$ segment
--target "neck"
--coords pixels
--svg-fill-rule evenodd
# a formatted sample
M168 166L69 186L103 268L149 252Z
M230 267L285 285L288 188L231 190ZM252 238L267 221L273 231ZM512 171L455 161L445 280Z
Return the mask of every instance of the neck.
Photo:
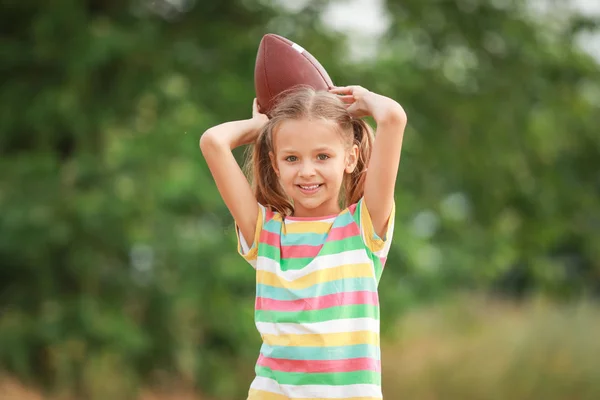
M324 203L314 208L305 208L299 204L294 206L294 212L291 217L304 218L314 218L330 216L339 214L342 211L337 201L335 202L330 202Z

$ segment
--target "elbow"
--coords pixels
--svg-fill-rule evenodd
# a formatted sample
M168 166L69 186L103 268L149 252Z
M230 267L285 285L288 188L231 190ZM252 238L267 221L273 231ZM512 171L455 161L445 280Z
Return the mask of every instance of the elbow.
M210 128L202 134L199 140L199 146L201 151L203 155L206 159L218 157L221 155L231 151L227 144L223 141L222 132L217 131L212 128Z
M395 104L393 107L389 107L382 116L378 124L381 123L387 125L401 126L403 129L407 123L407 116L405 110L399 104Z
M200 137L199 142L199 147L202 153L205 154L209 151L210 151L210 148L214 146L214 135L211 129L207 129Z

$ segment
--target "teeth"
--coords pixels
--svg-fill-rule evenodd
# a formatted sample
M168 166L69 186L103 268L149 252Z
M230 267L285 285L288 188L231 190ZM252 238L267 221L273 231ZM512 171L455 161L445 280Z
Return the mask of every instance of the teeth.
M307 186L300 185L301 187L302 188L307 190L311 190L315 189L319 187L319 185L315 185Z

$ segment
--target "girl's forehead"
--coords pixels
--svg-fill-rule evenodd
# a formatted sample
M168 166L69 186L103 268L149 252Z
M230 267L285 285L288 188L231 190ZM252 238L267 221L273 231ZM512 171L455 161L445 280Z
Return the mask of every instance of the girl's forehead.
M276 150L298 149L307 150L314 148L330 147L334 148L339 147L344 147L343 137L340 130L334 122L323 120L291 120L282 122L274 135L274 142Z

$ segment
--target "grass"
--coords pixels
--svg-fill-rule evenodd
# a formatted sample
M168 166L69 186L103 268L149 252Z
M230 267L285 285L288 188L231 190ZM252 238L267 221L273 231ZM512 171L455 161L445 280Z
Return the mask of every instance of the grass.
M557 306L539 300L519 306L470 297L425 309L416 310L405 317L400 326L398 338L383 347L383 385L386 398L393 399L447 400L458 399L464 400L537 399L553 400L600 399L600 308L585 304Z
M395 338L387 339L382 344L383 387L385 399L450 400L528 400L533 399L556 400L600 400L600 306L587 303L560 306L542 301L533 301L519 305L470 296L413 310L402 319ZM13 379L0 380L0 400L45 400L39 392L23 386ZM208 400L191 391L175 390L166 393L144 390L137 400ZM62 397L51 400L74 400Z

